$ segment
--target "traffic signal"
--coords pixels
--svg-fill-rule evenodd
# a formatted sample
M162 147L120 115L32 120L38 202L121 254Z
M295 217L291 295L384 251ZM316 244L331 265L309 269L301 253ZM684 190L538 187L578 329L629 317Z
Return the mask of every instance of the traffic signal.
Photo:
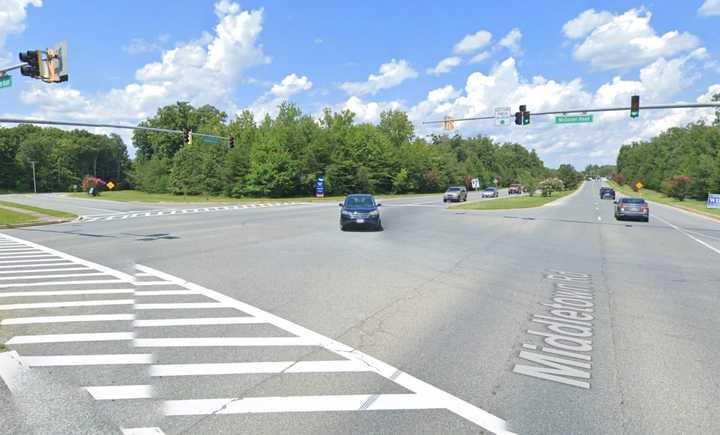
M29 76L33 78L41 78L41 72L42 52L39 50L33 50L31 51L27 51L23 53L19 53L19 58L21 62L27 63L28 64L21 67L21 74L24 76Z
M516 112L515 117L515 123L518 125L526 125L530 124L530 112L527 111L527 109L526 105L520 105L519 108L519 112Z
M516 112L515 115L515 124L518 125L522 125L522 120L523 114L520 112Z
M191 144L192 142L192 132L187 128L183 128L182 131L184 142L186 144Z
M453 130L454 128L454 121L452 117L450 116L445 116L443 123L443 126L445 130Z
M68 81L68 67L67 63L68 55L67 42L61 42L56 47L47 49L47 76L44 81L52 83L58 83Z
M530 112L526 111L523 112L523 117L522 121L523 125L527 125L530 124Z
M235 143L235 139L234 137L230 137L229 140L229 147L232 148L234 147Z
M631 96L631 105L630 114L631 118L635 118L639 117L640 103L640 98L638 95L635 95Z

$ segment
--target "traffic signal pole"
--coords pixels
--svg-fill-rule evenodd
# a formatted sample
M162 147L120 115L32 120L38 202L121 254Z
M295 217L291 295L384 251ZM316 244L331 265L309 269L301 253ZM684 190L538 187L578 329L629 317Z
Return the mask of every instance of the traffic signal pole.
M23 62L16 65L14 65L7 67L0 68L0 76L4 75L8 72L13 70L22 68L23 66L27 66L28 64L29 63Z

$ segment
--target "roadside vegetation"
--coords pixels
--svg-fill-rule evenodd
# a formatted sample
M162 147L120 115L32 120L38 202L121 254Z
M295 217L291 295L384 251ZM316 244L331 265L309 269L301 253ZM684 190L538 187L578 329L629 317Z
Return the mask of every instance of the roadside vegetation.
M305 198L313 196L317 177L324 176L326 196L335 196L355 192L366 192L376 194L437 193L452 185L470 186L473 179L479 179L481 186L505 187L512 183L534 187L547 178L558 177L569 186L577 173L569 164L556 169L546 168L535 152L517 143L502 143L485 136L463 137L456 135L417 136L406 113L392 110L381 113L379 124L360 123L353 112L325 110L320 117L302 113L293 103L282 103L274 114L257 119L247 110L232 118L213 106L194 107L185 101L159 108L155 115L141 122L144 126L179 130L187 128L194 132L192 143L185 143L183 135L139 130L132 134L136 157L130 160L125 145L118 135L102 136L79 130L69 131L23 125L12 128L0 128L0 191L28 191L32 189L32 170L29 161L35 160L38 192L88 190L88 176L97 181L94 185L103 197L172 202L190 202L188 196L196 196L198 202L243 198ZM233 147L225 140L209 143L201 137L202 133L235 138ZM153 198L132 193L114 193L128 189L167 196ZM114 189L103 188L111 181Z
M0 200L0 226L8 226L24 224L47 222L56 222L59 220L67 220L74 219L76 215L60 211L30 206L8 201Z
M528 195L516 196L498 199L488 200L482 200L475 202L466 203L453 206L450 208L457 209L482 210L494 210L530 208L542 206L549 203L566 196L574 192L576 188L565 190L553 190L546 193L541 192L532 196Z

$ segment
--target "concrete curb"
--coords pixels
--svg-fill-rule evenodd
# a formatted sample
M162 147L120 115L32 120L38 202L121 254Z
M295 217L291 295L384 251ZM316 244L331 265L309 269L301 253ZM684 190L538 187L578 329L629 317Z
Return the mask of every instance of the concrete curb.
M77 218L74 219L60 219L51 221L33 222L24 223L20 224L16 224L0 225L0 229L11 229L28 227L39 226L52 225L70 222L74 222Z

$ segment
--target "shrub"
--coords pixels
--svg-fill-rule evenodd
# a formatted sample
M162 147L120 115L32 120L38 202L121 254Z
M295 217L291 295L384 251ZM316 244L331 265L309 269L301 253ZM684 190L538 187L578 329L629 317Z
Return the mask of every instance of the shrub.
M683 201L687 195L689 190L692 183L692 178L688 176L676 176L671 179L663 182L663 191L669 196L678 199L679 201Z

